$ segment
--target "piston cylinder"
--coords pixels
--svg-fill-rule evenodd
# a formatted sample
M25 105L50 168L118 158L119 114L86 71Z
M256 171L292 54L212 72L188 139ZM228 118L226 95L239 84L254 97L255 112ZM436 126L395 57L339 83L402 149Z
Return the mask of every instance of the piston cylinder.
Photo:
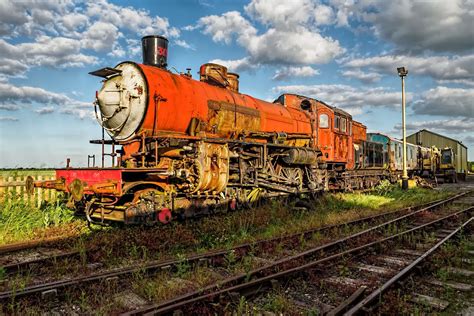
M314 150L305 148L295 148L289 150L285 152L286 156L283 159L284 162L288 164L299 164L308 165L317 163L318 157L318 152Z

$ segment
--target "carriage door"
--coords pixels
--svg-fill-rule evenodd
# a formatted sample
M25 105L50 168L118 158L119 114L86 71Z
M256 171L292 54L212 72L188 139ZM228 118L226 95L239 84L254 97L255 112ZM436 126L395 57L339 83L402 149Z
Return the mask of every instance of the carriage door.
M318 106L317 117L317 124L318 128L317 131L318 135L317 144L323 154L324 159L327 161L333 161L334 157L334 147L332 133L332 112L325 107Z

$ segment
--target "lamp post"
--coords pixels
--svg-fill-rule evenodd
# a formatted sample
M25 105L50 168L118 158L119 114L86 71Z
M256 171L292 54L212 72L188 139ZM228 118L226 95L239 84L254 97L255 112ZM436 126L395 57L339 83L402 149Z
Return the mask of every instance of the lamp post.
M400 76L402 84L402 121L403 143L403 162L402 185L402 189L406 190L408 187L407 160L407 155L406 132L406 124L405 122L406 118L405 95L405 82L404 80L408 73L408 70L404 67L397 68L398 74Z

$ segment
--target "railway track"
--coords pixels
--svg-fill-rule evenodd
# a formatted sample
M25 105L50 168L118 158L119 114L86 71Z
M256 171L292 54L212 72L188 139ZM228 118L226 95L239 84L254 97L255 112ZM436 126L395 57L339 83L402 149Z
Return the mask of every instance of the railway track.
M63 243L67 243L71 241L74 237L55 237L51 238L23 242L13 243L0 246L0 255L4 255L8 253L29 250L34 249L40 247L47 247L52 246Z
M345 227L359 225L366 225L375 221L380 221L389 217L399 216L395 219L365 231L357 234L364 234L395 221L401 220L422 212L437 208L459 199L467 193L462 193L444 200L432 202L427 205L387 212L341 224L328 226L309 230L295 234L244 244L225 250L214 251L202 254L194 255L185 258L187 264L196 265L205 262L211 265L220 265L225 257L230 253L236 254L240 258L244 256L250 251L257 249L266 249L280 245L283 243L290 248L302 240L309 239L316 233L322 234ZM177 260L169 260L149 262L147 264L113 269L100 272L85 276L50 282L28 286L22 289L8 290L0 293L0 300L13 299L17 299L22 297L42 294L47 293L57 293L61 289L83 286L92 283L110 280L117 280L124 277L129 276L138 271L148 274L152 274L164 270L173 270L178 265L182 263L183 259ZM328 244L318 250L337 248L338 242ZM316 254L319 250L308 251L309 256L311 253Z
M281 283L311 271L313 276L328 269L328 266L333 266L338 262L349 257L359 256L369 250L373 250L382 245L392 243L399 238L413 234L418 234L422 236L428 231L433 230L436 225L456 222L461 217L467 217L466 221L454 228L448 236L452 237L463 227L469 224L472 220L471 214L474 207L470 207L463 210L432 220L417 224L387 237L382 234L370 234L390 225L399 224L403 220L419 215L431 208L425 209L408 214L366 230L325 245L321 246L288 258L283 259L243 275L235 276L222 281L218 285L205 288L164 302L127 313L127 315L169 314L178 311L184 314L194 313L211 314L223 311L228 304L237 303L240 297L250 297L276 287ZM341 301L339 306L335 307L331 315L338 315L362 295L365 290L373 284L364 285L361 281L360 288L349 296ZM375 291L367 297L367 304L360 306L359 310L375 300L379 292ZM439 247L438 243L434 247L419 257L421 261ZM403 269L396 277L406 275L407 271L413 269L413 264L410 268ZM327 281L331 277L327 275L317 280ZM386 288L396 282L394 277L389 285L385 285ZM391 261L396 261L397 257L391 257ZM349 284L339 284L347 288ZM417 220L423 220L420 216ZM405 261L399 259L400 263Z
M412 258L409 259L411 262L389 279L384 282L354 306L344 313L345 316L354 315L363 312L369 312L371 308L383 294L401 282L426 260L431 255L455 236L473 222L474 218L471 216L466 220L455 226L448 225L449 229L437 229L438 237L435 244L425 251L420 253L412 252ZM349 304L344 304L336 311L341 311L349 307ZM471 207L461 212L473 211L474 207ZM402 249L398 249L403 255ZM331 313L332 315L336 315L338 313ZM450 219L453 217L451 216L446 219Z
M0 252L3 256L0 260L0 264L8 275L29 272L37 267L46 267L56 264L62 260L80 258L86 256L89 249L78 250L76 249L70 249L70 245L65 249L61 249L56 246L59 244L71 244L72 237L66 238L53 238L48 240L44 240L21 243L17 243L0 247ZM360 223L369 222L391 215L411 211L430 206L434 204L442 202L444 200L438 200L420 205L387 212L359 219L349 222L305 231L264 241L266 243L272 242L276 243L286 239L306 238L316 232L323 232L344 225L354 225ZM236 246L234 250L246 248L246 245ZM26 251L26 255L20 254L18 257L11 253L22 253ZM463 194L453 196L453 199L457 199L463 196ZM255 246L255 244L247 244L248 248ZM34 253L27 253L32 250Z

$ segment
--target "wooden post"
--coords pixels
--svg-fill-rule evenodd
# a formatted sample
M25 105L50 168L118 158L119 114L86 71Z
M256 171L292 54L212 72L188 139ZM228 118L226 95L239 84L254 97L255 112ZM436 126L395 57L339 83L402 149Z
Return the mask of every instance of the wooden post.
M8 186L6 189L7 193L7 200L8 198L11 203L13 201L14 189L12 186ZM13 182L13 179L15 179L11 176L8 177L8 181L9 183Z
M36 201L36 207L38 208L40 207L42 202L43 202L43 198L44 192L45 189L41 188L38 188L38 199ZM39 181L43 180L43 176L38 176L38 181ZM46 178L47 180L47 177Z

